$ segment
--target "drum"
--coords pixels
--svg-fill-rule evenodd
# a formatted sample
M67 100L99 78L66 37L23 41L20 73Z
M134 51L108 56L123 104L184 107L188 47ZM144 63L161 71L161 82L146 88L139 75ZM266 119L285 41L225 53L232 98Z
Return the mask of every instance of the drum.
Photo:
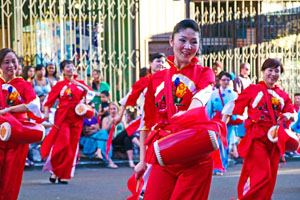
M215 132L208 130L200 130L188 129L170 135L160 139L154 142L154 150L158 161L161 166L176 164L183 164L195 161L204 156L219 148L218 141L216 137Z
M44 140L45 136L45 129L42 125L33 123L28 121L21 123L22 130L21 128L21 131L16 128L18 124L6 122L2 123L0 127L1 132L0 139L3 141L16 142L14 143L26 144L42 142Z
M285 143L285 151L289 152L293 152L297 150L298 149L300 144L299 141L299 140L294 132L289 129L284 129L287 137L287 141ZM278 130L279 126L277 124L276 126L272 126L269 130L267 135L269 140L274 143L278 142Z
M87 104L79 103L81 104L77 104L75 108L75 111L77 115L82 116L85 118L90 118L94 117L95 113L95 109L89 105Z

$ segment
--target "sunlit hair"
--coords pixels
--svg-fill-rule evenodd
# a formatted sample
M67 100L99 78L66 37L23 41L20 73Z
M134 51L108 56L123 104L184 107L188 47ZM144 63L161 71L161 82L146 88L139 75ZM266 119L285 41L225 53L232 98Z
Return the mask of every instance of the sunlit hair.
M179 32L188 28L190 28L196 32L199 33L199 38L200 36L200 29L198 24L193 20L189 19L184 19L186 20L183 20L176 24L173 30L172 35L172 39L174 39L174 35Z
M284 67L282 63L278 60L273 58L269 58L265 60L261 68L261 71L264 71L269 68L275 68L279 66L280 66L280 72L283 73L284 71Z

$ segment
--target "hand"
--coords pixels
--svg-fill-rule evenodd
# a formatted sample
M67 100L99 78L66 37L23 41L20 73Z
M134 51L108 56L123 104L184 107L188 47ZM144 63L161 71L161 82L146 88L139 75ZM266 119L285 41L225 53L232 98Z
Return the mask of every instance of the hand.
M120 123L122 118L121 116L115 116L117 117L113 118L113 121L116 125Z
M0 110L0 116L1 116L6 113L6 110L4 109L2 110Z
M186 112L187 111L180 111L176 113L171 117L174 118L180 116Z
M145 162L141 162L141 161L135 166L134 171L136 180L138 180L143 176L145 171L147 170L147 166Z
M279 124L281 123L281 119L282 120L285 122L289 120L289 117L285 115L283 115L279 117L278 116L277 123L278 124Z

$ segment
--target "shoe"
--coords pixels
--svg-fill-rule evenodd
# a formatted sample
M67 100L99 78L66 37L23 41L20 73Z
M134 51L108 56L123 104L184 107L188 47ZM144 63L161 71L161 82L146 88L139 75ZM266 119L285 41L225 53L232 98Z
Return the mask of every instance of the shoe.
M139 197L139 200L143 200L144 196L144 191L142 191Z
M58 183L61 184L68 184L68 181L64 180L61 180L59 177L58 179Z
M221 172L215 172L214 175L218 176L222 176L225 175Z
M56 180L57 177L53 178L51 177L52 175L49 177L49 181L54 184L55 184Z
M113 169L117 169L119 167L114 163L110 163L106 166L109 168Z
M130 168L134 168L135 166L134 162L132 160L130 161L129 162L129 166Z

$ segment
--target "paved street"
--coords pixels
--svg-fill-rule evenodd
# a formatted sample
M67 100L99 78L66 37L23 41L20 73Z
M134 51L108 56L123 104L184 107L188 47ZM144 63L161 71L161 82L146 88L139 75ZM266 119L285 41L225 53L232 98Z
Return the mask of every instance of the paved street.
M50 184L48 180L50 174L46 173L42 173L40 169L29 170L25 170L21 189L19 197L20 200L101 200L124 200L129 194L126 184L127 180L133 171L133 170L127 167L121 167L118 169L110 169L102 167L92 167L88 168L78 168L74 178L70 181L68 185ZM273 200L299 200L300 194L300 161L288 161L287 165L283 165L279 170L275 191L273 196ZM236 188L241 168L241 165L236 165L229 168L229 172L223 176L214 176L212 183L209 200L227 200L237 197Z

